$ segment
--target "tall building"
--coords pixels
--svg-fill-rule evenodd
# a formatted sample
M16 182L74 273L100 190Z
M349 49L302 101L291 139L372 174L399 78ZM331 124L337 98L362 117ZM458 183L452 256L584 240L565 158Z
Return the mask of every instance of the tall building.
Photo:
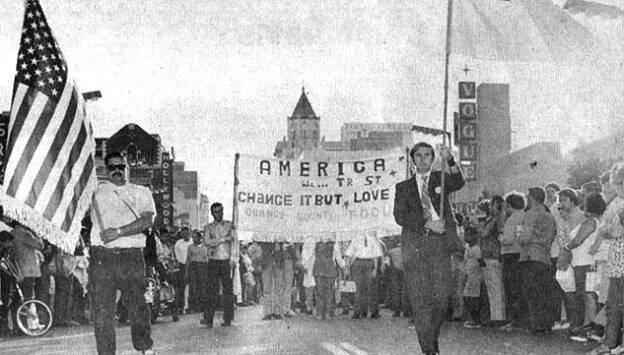
M174 208L174 224L179 226L183 225L187 225L194 229L200 228L203 226L200 222L200 189L198 175L197 171L185 171L185 166L184 162L174 162L173 169L174 190L176 189L180 191L180 198L176 200Z
M476 167L476 180L468 182L464 188L456 194L458 201L475 201L484 191L499 191L504 189L503 182L500 178L494 175L493 171L498 170L499 164L507 164L503 157L509 155L511 148L511 129L509 84L500 84L482 83L477 88L477 113L476 124L477 128Z
M564 185L567 176L566 169L566 162L561 152L559 143L549 142L540 142L518 150L511 153L511 127L509 91L509 84L488 84L480 84L477 89L477 163L476 181L469 181L464 188L455 194L457 203L476 202L480 197L496 194L502 195L510 191L515 190L526 193L528 187L537 186L544 186L553 180Z

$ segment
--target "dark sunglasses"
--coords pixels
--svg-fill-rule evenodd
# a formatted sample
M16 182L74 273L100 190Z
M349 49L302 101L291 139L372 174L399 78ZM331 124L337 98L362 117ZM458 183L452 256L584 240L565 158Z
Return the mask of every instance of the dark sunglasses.
M124 171L126 167L126 165L124 164L111 164L107 166L107 169L112 172L117 170L122 171Z

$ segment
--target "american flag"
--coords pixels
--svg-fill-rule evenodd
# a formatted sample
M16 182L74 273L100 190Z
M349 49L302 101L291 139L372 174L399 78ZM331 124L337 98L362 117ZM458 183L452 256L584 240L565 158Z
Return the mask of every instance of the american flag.
M38 0L28 0L25 4L25 14L19 50L9 125L9 135L5 156L5 174L0 199L6 215L21 222L51 242L67 251L73 251L81 229L81 221L90 204L93 191L97 185L93 154L95 147L91 126L86 117L83 97L70 76L66 61L50 29Z

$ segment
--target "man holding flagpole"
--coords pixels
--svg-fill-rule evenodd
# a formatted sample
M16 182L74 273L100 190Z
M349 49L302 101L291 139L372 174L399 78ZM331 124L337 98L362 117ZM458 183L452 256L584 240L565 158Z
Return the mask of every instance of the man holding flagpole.
M115 354L116 348L114 319L116 308L116 291L120 290L129 311L133 346L144 354L154 354L152 348L150 308L145 301L144 295L147 285L143 252L146 241L144 231L151 227L156 213L154 201L149 188L129 183L126 178L127 166L122 154L112 151L105 156L105 162L110 183L101 184L94 194L91 215L94 220L91 236L91 260L89 268L90 286L89 292L93 299L95 336L98 354L103 355Z
M438 341L440 328L448 307L448 300L451 289L451 256L460 246L456 231L457 224L448 198L448 194L461 189L465 184L462 174L451 153L450 148L444 145L440 146L440 155L449 167L450 174L432 170L435 154L433 147L425 142L419 142L411 149L409 154L416 168L414 176L396 185L396 191L394 205L394 216L397 223L402 226L401 241L401 249L406 282L413 309L418 339L423 353L427 355L435 355L440 353ZM442 193L442 177L444 177L444 193ZM444 205L440 211L440 200Z

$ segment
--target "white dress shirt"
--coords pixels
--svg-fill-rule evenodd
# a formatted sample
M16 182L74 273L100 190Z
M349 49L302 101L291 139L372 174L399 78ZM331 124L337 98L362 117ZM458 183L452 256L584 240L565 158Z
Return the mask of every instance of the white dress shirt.
M423 192L428 190L429 179L431 174L431 170L427 171L429 172L423 174L417 173L414 175L418 186L421 202L422 203L423 196ZM432 220L439 220L440 218L436 211L430 196L429 197L431 203L431 207L430 211ZM425 184L424 180L426 177L427 184Z

